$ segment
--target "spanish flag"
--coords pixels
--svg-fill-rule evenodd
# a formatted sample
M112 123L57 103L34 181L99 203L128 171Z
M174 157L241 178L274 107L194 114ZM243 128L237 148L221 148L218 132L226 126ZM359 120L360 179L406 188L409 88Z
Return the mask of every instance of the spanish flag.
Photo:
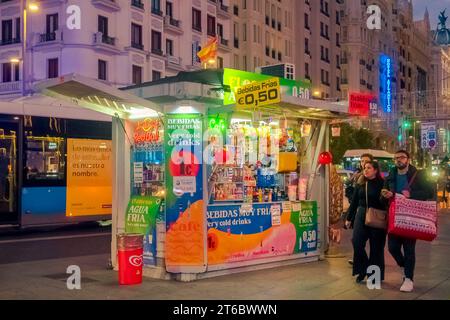
M218 39L219 38L215 37L208 41L208 42L203 49L198 52L197 55L202 63L206 62L211 59L215 59L217 55Z

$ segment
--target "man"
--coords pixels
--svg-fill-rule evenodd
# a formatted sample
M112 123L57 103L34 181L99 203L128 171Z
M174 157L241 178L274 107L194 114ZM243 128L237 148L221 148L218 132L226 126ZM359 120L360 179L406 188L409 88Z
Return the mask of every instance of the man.
M345 195L350 203L352 202L354 191L359 180L363 174L363 170L364 166L367 162L373 161L373 155L368 153L366 153L361 155L360 160L360 166L346 184L345 191ZM353 265L353 260L349 259L348 262L351 265ZM346 220L345 218L344 221Z
M401 194L407 198L423 201L432 200L435 196L432 185L428 182L425 171L418 171L415 167L410 164L411 159L409 153L404 150L400 150L395 153L395 168L393 168L385 182L385 187L382 191L382 196L387 199L395 199L395 193ZM388 235L388 245L389 251L399 266L404 269L403 283L400 289L403 292L413 292L413 283L415 263L415 252L416 240L393 235Z

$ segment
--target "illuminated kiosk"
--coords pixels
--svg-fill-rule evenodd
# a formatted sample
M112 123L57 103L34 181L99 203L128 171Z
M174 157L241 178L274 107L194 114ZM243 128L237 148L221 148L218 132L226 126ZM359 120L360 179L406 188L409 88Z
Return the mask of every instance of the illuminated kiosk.
M150 221L150 230L145 236L144 261L144 276L187 281L224 274L319 260L328 248L329 166L318 165L321 154L329 148L330 121L347 116L348 102L337 103L308 99L310 90L309 83L280 79L280 102L258 107L251 106L238 107L233 101L233 86L239 87L250 81L265 81L271 77L228 69L220 71L181 72L178 76L118 90L100 82L75 75L70 75L43 82L38 87L42 93L93 110L112 116L113 186L111 260L117 270L116 235L126 231L130 200L151 197L163 200ZM221 136L226 142L222 148L214 144ZM210 126L212 130L210 136L202 137ZM178 162L171 160L171 154L178 154ZM264 151L264 141L268 141L269 152ZM197 165L194 159L207 160ZM175 145L185 146L176 150ZM238 149L244 150L239 157Z
M258 93L257 98L266 96L277 102L258 106L250 92L264 81L271 82L274 77L230 69L181 72L176 76L125 88L123 90L159 105L164 115L164 136L161 156L154 156L155 147L145 146L145 140L155 140L155 136L145 134L145 129L155 132L160 131L150 119L141 121L137 126L125 121L126 136L134 138L135 146L130 159L125 160L125 171L132 174L123 182L130 183L133 194L152 194L159 189L151 185L154 175L143 178L142 168L154 171L154 164L165 163L164 215L157 219L150 238L154 241L152 254L154 259L149 259L143 274L186 281L219 275L319 260L328 248L329 166L319 165L319 159L329 148L330 122L348 115L348 102L337 103L310 99L311 86L309 82L279 79L280 98L272 86L266 93ZM234 89L250 84L241 98L234 96ZM120 231L125 222L122 214L114 227ZM138 144L144 142L143 149L136 155ZM149 157L145 158L145 148L150 148ZM132 160L128 168L127 160Z

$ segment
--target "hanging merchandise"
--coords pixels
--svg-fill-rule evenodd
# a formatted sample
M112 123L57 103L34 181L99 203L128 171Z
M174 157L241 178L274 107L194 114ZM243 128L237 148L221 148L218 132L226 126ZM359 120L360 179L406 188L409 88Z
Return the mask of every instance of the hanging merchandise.
M311 131L312 125L310 121L306 120L304 120L301 125L301 136L304 137L309 137L311 135Z
M333 159L333 158L331 153L326 151L327 152L322 152L319 156L319 164L324 165L328 165L332 163Z

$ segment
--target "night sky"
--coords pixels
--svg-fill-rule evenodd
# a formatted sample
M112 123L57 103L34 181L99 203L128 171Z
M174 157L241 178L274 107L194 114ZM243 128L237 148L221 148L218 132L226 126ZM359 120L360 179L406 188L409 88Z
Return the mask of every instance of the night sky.
M424 15L425 9L427 7L430 15L431 30L435 30L437 26L439 12L447 8L446 15L450 16L450 0L413 0L413 4L415 20L422 19ZM450 17L447 21L447 27L450 28Z

